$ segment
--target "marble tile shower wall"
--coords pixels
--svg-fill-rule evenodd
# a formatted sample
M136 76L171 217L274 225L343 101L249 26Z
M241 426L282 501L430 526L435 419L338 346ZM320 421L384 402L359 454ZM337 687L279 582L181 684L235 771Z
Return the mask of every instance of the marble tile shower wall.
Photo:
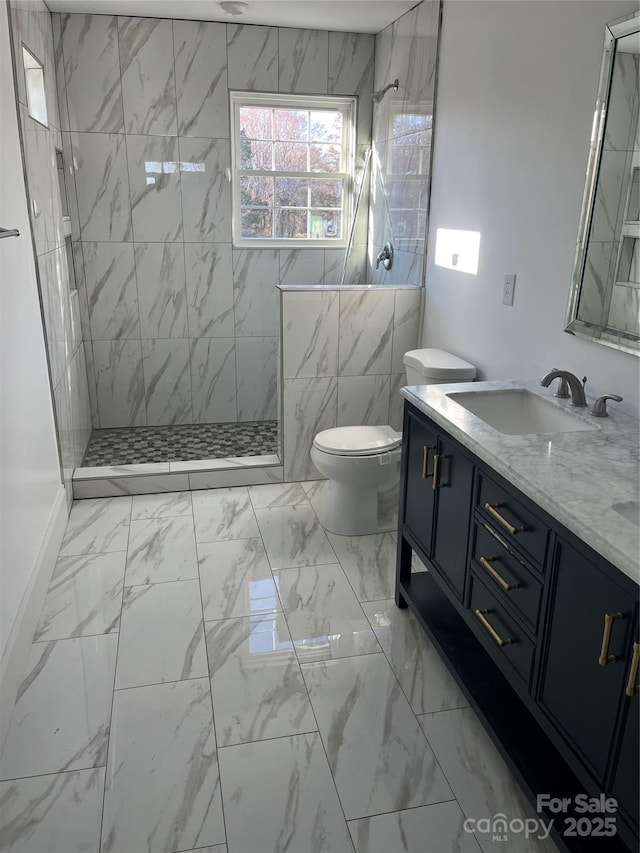
M10 3L10 16L14 50L14 61L32 230L34 237L46 340L62 468L68 503L72 501L71 480L74 468L80 464L91 433L91 421L84 351L82 345L78 292L71 290L63 226L63 214L57 168L56 149L61 150L60 121L54 69L54 47L50 13L41 0L20 0ZM49 127L37 122L28 115L22 44L44 65L45 91Z
M342 251L237 249L231 246L231 197L224 170L230 165L228 90L232 89L360 95L358 145L370 145L371 101L375 36L178 20L72 14L54 15L63 138L68 162L73 164L76 194L71 210L75 255L80 268L81 314L95 427L263 420L277 416L278 283L337 284ZM360 283L365 270L367 209L364 205L349 272L351 282Z
M302 479L317 479L319 475L309 456L316 432L338 426L390 424L394 429L401 430L403 405L399 390L405 383L404 352L418 347L422 288L347 290L339 288L281 292L282 330L283 444L284 482Z
M374 106L373 125L373 165L371 182L372 210L369 223L369 258L368 281L378 284L422 284L428 219L432 130L440 12L440 0L425 0L376 35L374 90L380 90L397 78L399 82L398 92L389 91L378 106ZM395 248L394 264L391 270L375 269L375 257L382 247L389 240Z

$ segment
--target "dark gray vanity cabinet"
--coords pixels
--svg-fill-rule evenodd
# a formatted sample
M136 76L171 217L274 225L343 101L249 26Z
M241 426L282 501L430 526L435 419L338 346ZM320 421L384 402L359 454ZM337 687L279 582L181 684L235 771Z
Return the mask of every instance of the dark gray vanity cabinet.
M405 423L405 434L408 438L405 463L406 475L406 498L404 504L404 521L424 556L430 557L435 499L435 491L432 486L433 470L433 458L437 453L438 433L420 417L408 411Z
M403 516L420 556L429 558L432 566L449 586L458 599L462 600L464 588L468 525L471 502L473 475L473 463L454 443L418 416L409 411L405 424L405 433L408 437L405 469L406 485Z
M599 782L605 784L608 764L613 748L617 720L621 707L632 656L632 632L635 615L636 601L625 589L617 585L601 561L589 559L584 553L558 538L550 588L550 607L538 698L539 705L548 714L556 733L563 738Z
M466 574L465 569L474 467L472 461L450 440L440 434L438 452L435 462L433 485L437 495L434 536L432 547L432 565L448 582L458 598L462 600Z
M611 793L617 800L621 811L628 823L638 832L638 804L640 800L640 774L638 770L638 755L640 751L640 693L637 683L637 670L628 671L622 710L621 735L619 739L619 749L614 765L610 786ZM636 635L632 654L640 655L640 643Z
M561 849L572 851L617 851L638 849L639 704L638 680L638 586L409 403L405 403L396 585L397 606L410 607L476 711L535 808L537 794L544 793L574 801L577 793L618 799L615 837L565 836L558 815L546 814L556 819L555 841ZM425 562L428 572L412 572L412 551ZM564 818L585 816L572 805Z

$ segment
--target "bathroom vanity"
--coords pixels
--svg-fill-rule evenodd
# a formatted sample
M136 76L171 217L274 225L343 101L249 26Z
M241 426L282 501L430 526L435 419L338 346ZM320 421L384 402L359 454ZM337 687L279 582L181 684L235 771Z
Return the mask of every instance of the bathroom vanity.
M396 605L411 608L483 723L535 808L538 794L570 799L567 812L543 811L544 820L554 819L555 841L562 849L596 851L637 850L639 787L638 595L640 540L638 522L638 420L612 410L609 418L593 418L587 409L574 409L535 382L487 382L402 388L405 399L396 589ZM576 794L616 798L616 836L610 836L612 812L582 811ZM412 569L412 551L429 570Z

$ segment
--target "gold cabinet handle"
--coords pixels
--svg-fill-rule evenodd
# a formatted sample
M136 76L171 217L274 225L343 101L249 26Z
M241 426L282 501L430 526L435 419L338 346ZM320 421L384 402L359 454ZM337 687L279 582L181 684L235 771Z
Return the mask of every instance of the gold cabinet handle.
M604 618L604 625L601 649L598 661L599 665L603 667L615 662L617 658L614 654L609 654L609 647L613 623L615 621L623 619L623 615L619 612L613 614L605 613Z
M484 509L504 527L510 534L515 536L516 534L524 532L525 530L524 526L515 527L497 511L501 504L491 504L487 502L484 505Z
M491 612L487 609L483 610L475 609L475 614L486 629L498 645L498 646L502 647L512 642L511 638L504 639L500 636L490 623L486 617Z
M505 591L508 592L519 587L518 582L511 584L505 580L495 568L492 564L496 558L492 557L487 557L479 556L479 562L483 567Z
M633 647L633 651L629 674L625 692L626 696L631 697L640 692L640 685L636 684L637 680L640 658L640 642L634 642Z
M440 462L444 457L437 453L434 457L434 467L433 472L432 487L435 491L438 487L439 489L440 483L438 482L439 476L439 472Z
M434 450L436 446L424 446L423 449L422 475L422 479L427 479L433 476L433 473L429 474L428 471L428 464L429 454L430 450Z

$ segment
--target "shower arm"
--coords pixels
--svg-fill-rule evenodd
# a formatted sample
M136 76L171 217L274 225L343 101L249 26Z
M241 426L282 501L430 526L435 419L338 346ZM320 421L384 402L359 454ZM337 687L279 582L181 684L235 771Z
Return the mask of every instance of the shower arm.
M382 101L387 92L393 89L394 92L397 92L399 88L399 80L397 77L393 82L388 84L381 89L372 93L372 97L375 103L378 104Z

